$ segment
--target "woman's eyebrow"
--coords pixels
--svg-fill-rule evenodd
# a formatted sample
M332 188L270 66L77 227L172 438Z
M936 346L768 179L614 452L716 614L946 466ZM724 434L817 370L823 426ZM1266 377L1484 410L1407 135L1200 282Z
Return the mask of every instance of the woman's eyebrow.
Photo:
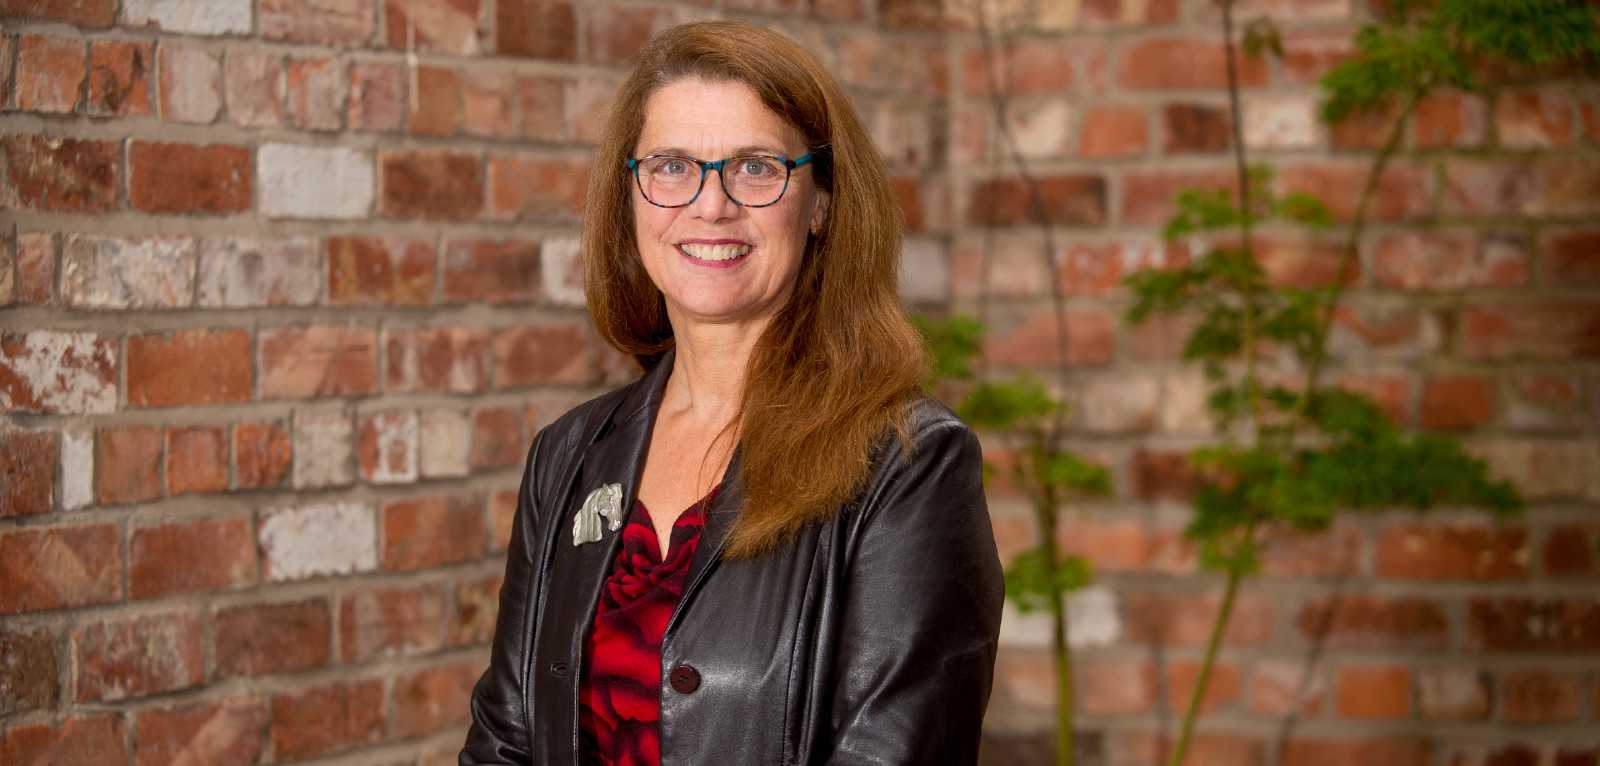
M731 152L727 157L743 156L751 154L768 154L782 156L787 156L787 151L781 147L770 144L750 144L739 147ZM680 147L666 146L668 147L656 147L644 152L640 156L670 155L694 158L694 154L688 150Z

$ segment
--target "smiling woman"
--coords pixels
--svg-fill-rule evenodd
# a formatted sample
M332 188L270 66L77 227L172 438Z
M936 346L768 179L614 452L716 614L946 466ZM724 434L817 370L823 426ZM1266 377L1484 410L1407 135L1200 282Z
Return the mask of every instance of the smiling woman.
M784 36L739 22L705 22L669 29L647 47L613 107L587 194L583 256L589 310L602 336L644 368L640 380L574 409L535 437L520 493L490 665L475 689L463 763L973 763L993 670L1002 594L1000 570L981 486L981 455L971 430L919 390L927 360L896 295L900 223L877 153L837 84L811 54Z

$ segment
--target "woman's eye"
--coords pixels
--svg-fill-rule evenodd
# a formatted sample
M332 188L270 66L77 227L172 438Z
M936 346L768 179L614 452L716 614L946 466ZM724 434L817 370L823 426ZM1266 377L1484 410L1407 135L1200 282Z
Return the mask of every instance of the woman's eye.
M744 161L741 169L744 174L756 177L762 177L774 173L775 169L770 164L763 160L751 158Z
M688 163L682 160L674 159L670 159L662 162L661 172L671 175L680 175L688 172Z

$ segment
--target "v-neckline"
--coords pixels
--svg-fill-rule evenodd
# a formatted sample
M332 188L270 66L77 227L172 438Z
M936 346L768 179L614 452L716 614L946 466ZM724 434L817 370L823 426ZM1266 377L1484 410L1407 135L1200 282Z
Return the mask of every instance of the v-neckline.
M704 509L714 498L721 486L721 482L717 482L703 497L686 507L674 521L667 534L667 548L663 551L660 541L660 534L653 516L642 498L635 498L636 509L643 514L645 526L650 530L648 551L652 556L653 564L665 563L675 548L672 539L681 521L698 507ZM704 517L699 524L704 525Z

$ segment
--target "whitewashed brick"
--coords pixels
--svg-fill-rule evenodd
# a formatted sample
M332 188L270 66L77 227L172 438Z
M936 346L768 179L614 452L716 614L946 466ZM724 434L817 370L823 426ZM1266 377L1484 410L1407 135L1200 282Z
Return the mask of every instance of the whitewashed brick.
M358 449L358 455L363 475L367 480L381 484L409 483L416 481L418 474L418 415L413 411L397 411L371 414L363 418Z
M466 411L434 409L423 411L420 416L420 471L423 478L460 477L469 473L469 451L472 426Z
M580 257L581 248L579 239L571 237L544 239L540 247L541 267L544 283L544 292L548 299L557 305L579 307L586 305Z
M198 47L163 43L159 49L160 113L163 119L205 124L215 121L222 107L222 75L221 62L215 54Z
M1159 422L1161 431L1170 433L1193 434L1206 434L1212 430L1212 422L1207 405L1209 390L1203 373L1196 371L1187 371L1169 376L1165 382L1160 404Z
M1154 424L1157 404L1160 394L1160 384L1154 377L1119 374L1095 379L1086 384L1079 408L1082 422L1088 430L1099 432L1121 432L1145 430Z
M1026 157L1035 158L1061 155L1069 150L1071 110L1064 98L1028 103L1012 103L1007 110L1007 120L1017 151Z
M250 32L252 20L252 0L123 0L122 21L127 26L150 26L171 32L205 35L245 34Z
M1116 596L1107 586L1091 585L1067 594L1068 644L1072 649L1078 650L1113 645L1121 638L1123 628L1117 609ZM1023 614L1009 600L1003 607L1000 641L1004 645L1022 647L1048 647L1051 639L1051 620L1049 614L1043 611Z
M294 580L324 575L335 575L372 571L377 568L377 529L375 508L368 503L340 502L307 505L270 513L260 525L259 537L267 578L272 581Z
M130 239L74 234L67 239L62 258L62 290L65 301L74 307L114 309L187 307L192 304L196 261L196 248L193 239L181 237L161 237Z
M310 305L316 303L321 293L322 264L316 241L308 238L294 238L279 240L261 240L249 238L214 238L203 240L200 246L197 301L203 307L246 307L276 305Z
M371 153L345 147L319 147L284 144L265 144L257 152L257 174L260 191L260 211L267 216L279 218L350 219L365 217L372 207L375 179Z
M61 464L61 499L63 510L75 510L93 505L94 445L94 435L92 430L87 428L69 428L62 431Z
M354 452L354 429L349 415L339 411L297 411L294 417L292 441L294 458L293 483L296 488L308 488L336 486L352 483L356 475Z
M919 238L904 240L902 249L898 288L902 300L909 302L943 302L949 298L949 279L948 256L944 244L936 240Z
M1318 140L1318 125L1316 101L1310 96L1264 97L1247 102L1244 109L1245 116L1243 128L1244 139L1247 146L1262 149L1295 149L1315 146Z
M115 411L117 403L117 355L115 341L92 333L35 331L0 336L0 412L44 412L70 414L103 414Z

